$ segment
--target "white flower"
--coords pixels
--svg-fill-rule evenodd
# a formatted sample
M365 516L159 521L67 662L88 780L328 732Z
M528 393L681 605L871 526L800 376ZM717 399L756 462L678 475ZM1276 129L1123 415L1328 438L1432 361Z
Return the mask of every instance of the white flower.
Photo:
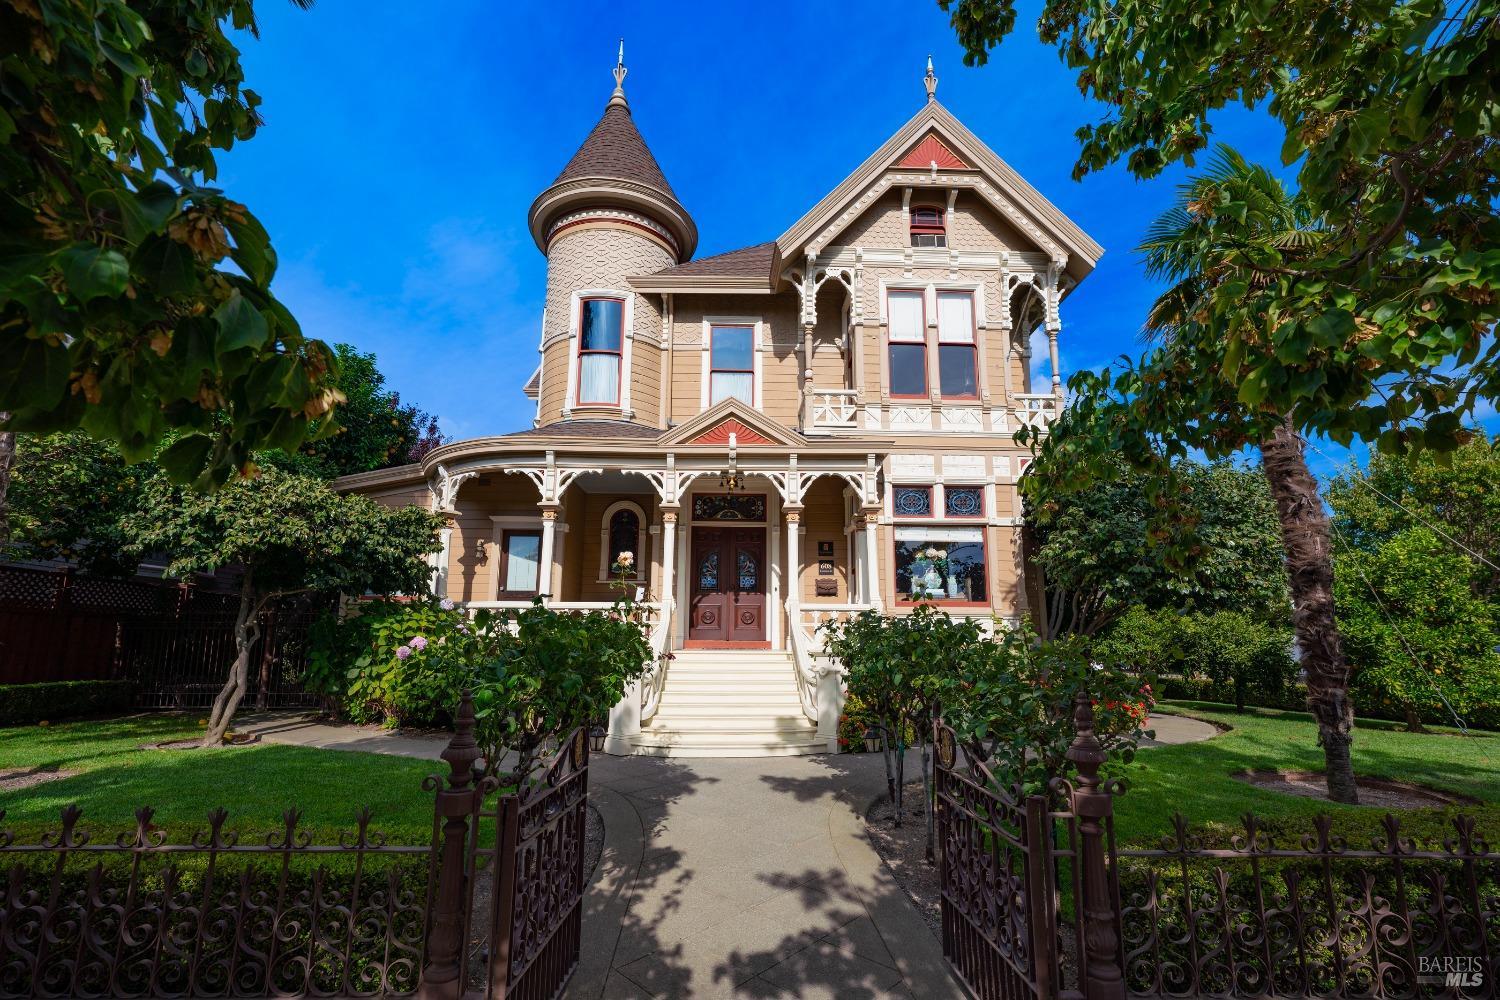
M946 560L948 557L948 550L944 549L945 550L938 550L936 554L936 558L940 560Z
M634 554L630 551L623 551L618 554L616 562L617 565L623 568L630 568L634 563Z

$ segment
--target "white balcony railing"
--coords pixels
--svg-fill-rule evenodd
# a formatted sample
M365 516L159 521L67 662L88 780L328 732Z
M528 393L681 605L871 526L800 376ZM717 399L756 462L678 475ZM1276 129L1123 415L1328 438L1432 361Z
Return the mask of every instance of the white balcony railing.
M1045 428L1056 418L1058 409L1058 397L1051 393L1020 393L1012 395L1013 407L1018 422L1023 426L1035 428Z
M849 389L828 390L824 389L814 389L812 393L812 426L819 428L857 428L857 418L859 410L857 390Z

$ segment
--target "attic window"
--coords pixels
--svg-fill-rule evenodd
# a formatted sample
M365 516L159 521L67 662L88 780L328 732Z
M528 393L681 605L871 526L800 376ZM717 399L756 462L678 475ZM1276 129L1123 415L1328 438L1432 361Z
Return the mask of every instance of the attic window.
M930 247L943 248L947 246L944 213L943 209L933 206L917 206L912 208L910 232L912 247Z

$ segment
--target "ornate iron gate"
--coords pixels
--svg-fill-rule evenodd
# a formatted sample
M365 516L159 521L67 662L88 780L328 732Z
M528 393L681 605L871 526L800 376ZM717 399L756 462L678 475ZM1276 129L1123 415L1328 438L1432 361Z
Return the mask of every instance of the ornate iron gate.
M1042 795L1027 796L1018 786L1004 787L982 762L960 759L954 732L939 721L935 735L936 758L935 787L943 952L978 1000L1030 997L1049 998L1058 977L1058 956L1053 932L1055 896L1050 884L1051 860L1047 803Z
M1333 832L1332 819L1320 815L1292 846L1282 847L1252 814L1222 848L1209 846L1177 815L1172 833L1159 848L1116 849L1112 803L1124 788L1099 776L1107 755L1095 735L1092 703L1080 696L1074 711L1075 736L1066 755L1076 771L1072 781L1055 780L1047 798L1006 786L984 765L961 758L952 729L937 724L935 781L944 955L979 1000L1052 997L1092 999L1291 996L1327 1000L1439 996L1500 997L1500 853L1491 848L1471 817L1451 816L1452 833L1431 845L1404 835L1398 820L1388 815L1370 847L1351 846Z

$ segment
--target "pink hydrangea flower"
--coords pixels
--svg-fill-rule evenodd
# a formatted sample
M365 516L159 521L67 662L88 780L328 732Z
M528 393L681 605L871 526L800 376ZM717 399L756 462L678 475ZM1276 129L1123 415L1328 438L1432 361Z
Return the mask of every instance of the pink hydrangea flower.
M426 647L429 641L423 636L419 635L412 638L409 642L409 646L414 650L420 651Z
M398 659L403 660L407 659L411 655L412 651L407 645L400 645L396 650L396 655Z

